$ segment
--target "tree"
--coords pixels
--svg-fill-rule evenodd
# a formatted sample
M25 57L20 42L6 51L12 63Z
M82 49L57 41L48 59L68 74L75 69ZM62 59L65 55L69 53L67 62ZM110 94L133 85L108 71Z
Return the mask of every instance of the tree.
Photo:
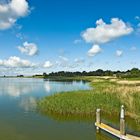
M48 76L44 71L43 76L45 78Z

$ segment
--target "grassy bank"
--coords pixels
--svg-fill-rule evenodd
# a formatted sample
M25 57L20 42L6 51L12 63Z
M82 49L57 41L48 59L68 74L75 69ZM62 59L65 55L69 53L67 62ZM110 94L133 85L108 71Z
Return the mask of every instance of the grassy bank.
M127 111L127 115L133 118L138 118L139 120L140 112L140 89L139 84L131 83L130 85L125 82L125 84L122 82L117 82L121 80L118 79L106 77L75 77L72 79L77 80L81 80L81 79L90 81L90 85L94 88L93 89L84 91L74 91L62 93L58 93L54 95L47 97L44 98L39 101L38 106L40 111L46 113L54 113L64 115L64 114L77 115L92 115L96 112L94 111L98 108L101 108L104 112L108 113L112 113L113 112L118 114L121 104L125 105Z

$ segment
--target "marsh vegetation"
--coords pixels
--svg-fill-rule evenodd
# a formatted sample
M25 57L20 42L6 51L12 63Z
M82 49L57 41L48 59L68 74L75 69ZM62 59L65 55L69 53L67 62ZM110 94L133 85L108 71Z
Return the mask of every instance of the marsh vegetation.
M131 117L131 118L139 120L140 118L140 93L140 81L133 80L133 81L128 80L124 80L112 77L92 77L90 76L86 77L82 76L84 77L74 77L75 80L85 80L90 81L90 86L91 84L92 89L88 90L85 90L65 92L57 93L53 95L44 98L39 101L38 106L40 111L42 112L46 112L59 114L64 115L64 114L75 115L84 115L88 116L89 115L93 115L95 112L96 108L100 108L106 113L114 113L119 114L119 111L121 104L125 104L126 112L127 116Z

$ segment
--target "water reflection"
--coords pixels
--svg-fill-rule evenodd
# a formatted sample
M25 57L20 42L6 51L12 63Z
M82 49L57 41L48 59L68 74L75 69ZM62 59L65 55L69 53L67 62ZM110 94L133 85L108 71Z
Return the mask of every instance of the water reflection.
M36 111L37 104L37 100L47 95L53 94L56 92L72 90L76 90L80 88L81 88L81 90L85 89L89 89L89 88L88 84L76 83L73 82L71 83L66 82L44 81L41 79L37 79L15 78L0 78L0 133L0 139L5 140L16 140L14 139L21 140L43 140L47 139L52 140L66 140L64 139L71 140L85 140L88 135L89 139L90 140L95 138L92 127L89 131L89 129L87 129L87 124L82 125L84 124L76 123L78 124L72 123L59 123L55 121L54 121L47 116L47 117L40 114Z
M23 109L24 109L25 112L34 111L36 111L37 103L37 99L33 97L25 97L21 98L21 99L19 103L19 106Z
M103 131L100 133L96 133L96 140L111 140L116 138L112 137L110 137L112 136L108 134L103 132ZM117 140L117 137L116 139Z
M85 90L90 89L90 88L87 82L81 81L83 80L79 81L62 81L64 82L58 81L53 81L45 80L44 83L44 88L47 94L54 93L69 91L81 90Z
M30 111L34 111L36 107L36 105L37 99L38 99L44 96L53 94L57 92L67 91L83 89L84 90L89 88L88 84L84 83L81 81L79 82L75 81L71 82L49 81L50 80L45 81L42 79L38 79L20 78L0 78L0 97L7 96L16 98L18 102L18 105L27 112Z
M42 79L36 79L18 78L0 78L0 96L5 95L13 97L19 97L27 94L27 97L30 94L34 94L35 92L39 92L39 93L35 94L37 95L38 96L40 94L40 96L46 96L45 92L48 95L53 94L57 92L67 91L78 90L83 90L90 89L90 88L88 84L89 83L85 83L82 81L65 82L53 81L45 81Z
M6 95L14 97L18 97L22 95L31 93L35 91L39 88L39 86L35 86L35 82L31 81L33 80L22 79L18 79L10 78L4 79L0 78L0 95Z
M66 114L62 114L56 113L49 111L51 112L39 112L43 114L41 115L48 116L53 119L58 121L59 122L85 122L90 123L94 125L96 113L94 113L90 115L80 115ZM119 113L113 112L108 113L102 112L101 117L102 115L102 122L111 126L114 128L118 129L119 131L120 126ZM127 133L138 136L140 137L140 132L139 134L140 130L140 123L133 119L129 117L126 117L126 127ZM103 137L105 139L107 138L101 135L99 135L98 138L99 140Z
M50 81L45 81L44 83L44 87L47 93L51 91L51 88Z

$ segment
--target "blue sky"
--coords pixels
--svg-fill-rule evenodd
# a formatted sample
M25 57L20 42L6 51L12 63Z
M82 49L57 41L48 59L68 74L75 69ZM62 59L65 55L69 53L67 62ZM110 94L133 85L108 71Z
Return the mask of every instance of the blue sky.
M132 69L130 68L136 67L140 68L139 56L140 52L140 20L139 7L140 3L139 0L129 0L125 1L119 0L63 0L60 1L56 0L40 0L42 1L34 0L10 0L12 1L4 0L0 0L0 49L1 47L0 56L0 75L7 74L7 75L18 74L31 74L64 70L69 71L82 71L84 70L89 71L98 69L123 70ZM87 30L91 28L91 31Z

